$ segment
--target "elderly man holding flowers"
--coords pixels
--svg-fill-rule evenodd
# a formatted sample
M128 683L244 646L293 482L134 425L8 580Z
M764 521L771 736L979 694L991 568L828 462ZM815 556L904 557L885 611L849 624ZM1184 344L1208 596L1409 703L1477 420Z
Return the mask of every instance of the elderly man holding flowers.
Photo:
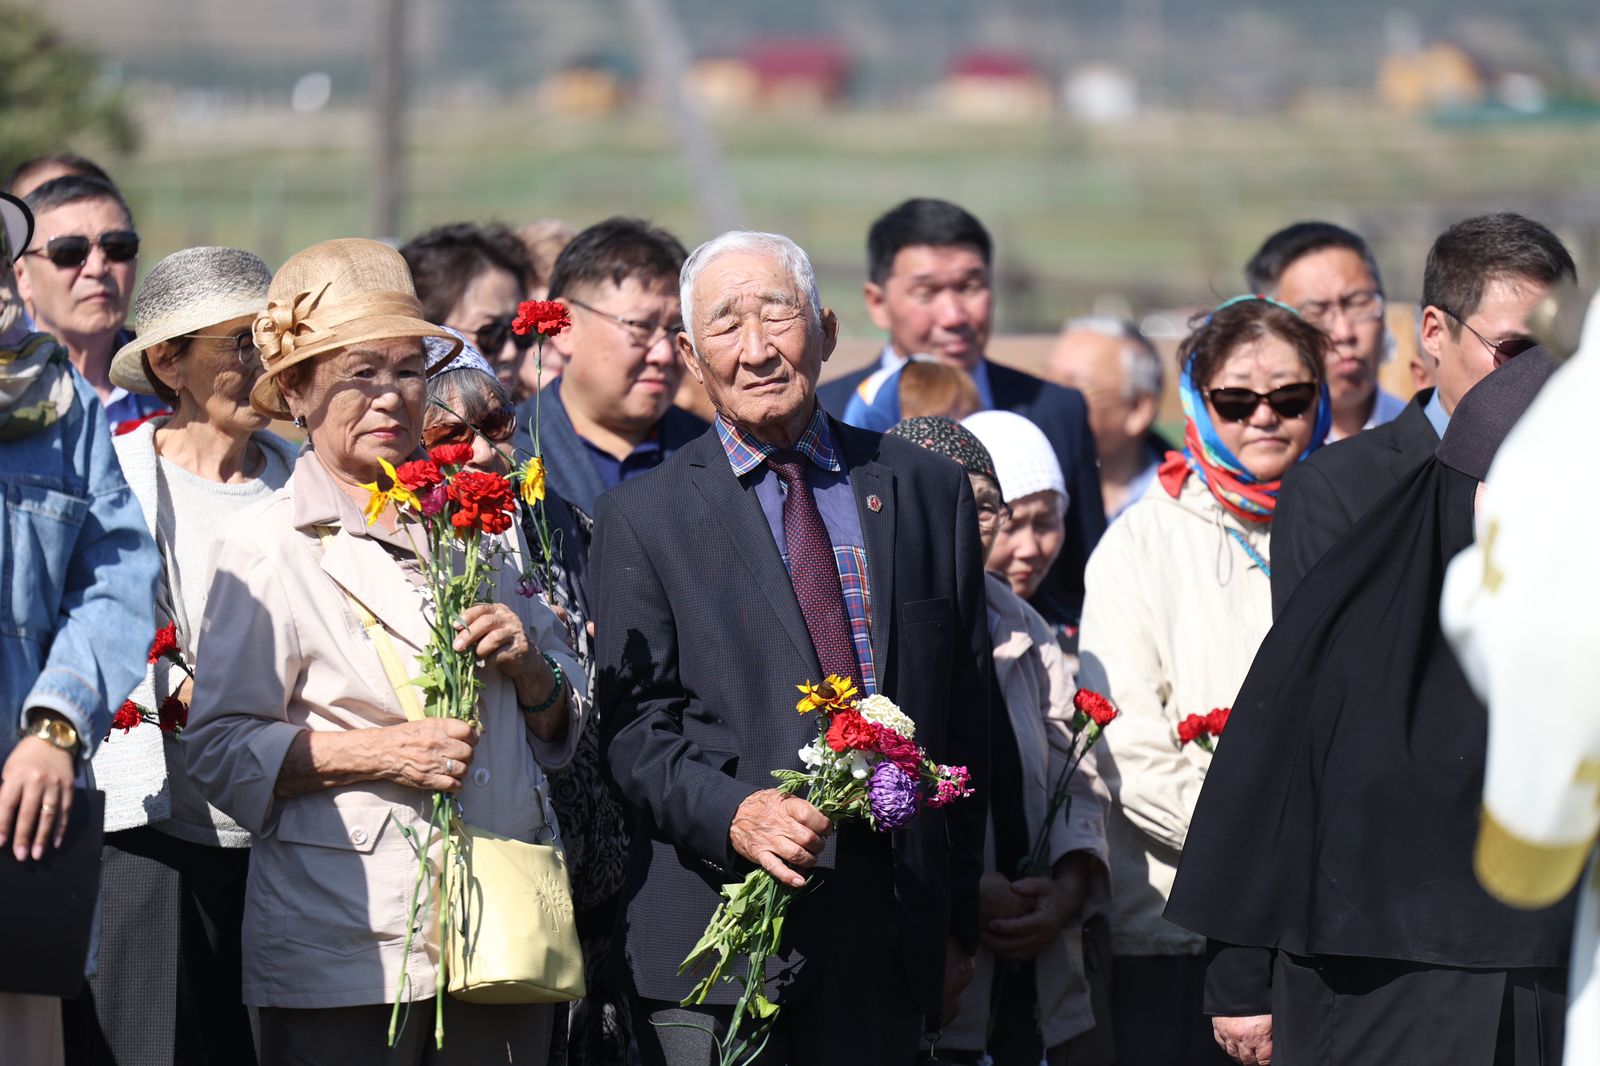
M453 837L436 831L447 807L465 824L516 841L547 841L558 832L544 802L544 767L565 764L576 739L584 685L557 618L539 599L517 595L518 571L486 554L488 542L511 522L511 485L501 476L463 470L473 450L464 443L418 453L425 398L425 338L457 347L460 339L421 320L406 265L395 251L371 241L336 239L292 256L273 279L266 311L253 324L265 369L250 395L256 410L301 424L310 440L285 489L239 516L222 534L202 626L194 700L184 740L189 771L208 798L254 834L243 933L245 1002L260 1007L263 1063L544 1063L555 1009L547 1004L488 1005L445 997L440 985L440 869ZM486 572L481 603L440 602L439 571ZM454 562L437 551L438 514L460 534ZM439 686L464 695L443 716L434 714ZM420 676L430 707L418 715L411 678Z
M837 341L837 319L822 306L808 257L790 240L773 234L730 232L702 246L683 265L680 290L686 328L675 343L717 408L716 426L646 476L626 482L598 500L593 562L598 638L598 704L609 771L631 811L634 827L618 960L635 984L636 1034L646 1064L729 1062L729 1021L751 1004L773 1025L743 1058L795 1064L911 1063L927 1021L953 1010L977 951L990 683L981 552L973 493L960 467L906 442L840 425L816 404L816 377ZM881 769L893 759L873 753L875 797L851 796L853 816L831 821L812 761L842 759L883 734L867 716L877 695L896 705L914 728L914 745L958 793L967 767L978 794L938 807L940 785ZM702 990L710 960L679 969L719 927L707 927L758 870L795 893L759 981L745 982L740 964ZM816 711L833 704L822 751ZM860 696L854 710L841 697L852 687ZM808 685L797 709L795 685Z

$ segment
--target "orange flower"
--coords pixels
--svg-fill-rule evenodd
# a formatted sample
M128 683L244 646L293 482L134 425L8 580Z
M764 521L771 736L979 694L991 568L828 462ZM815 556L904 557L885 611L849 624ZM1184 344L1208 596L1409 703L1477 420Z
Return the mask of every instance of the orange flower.
M860 693L852 679L831 674L820 685L806 682L796 686L802 695L796 706L797 712L803 714L823 708L834 714L848 709Z

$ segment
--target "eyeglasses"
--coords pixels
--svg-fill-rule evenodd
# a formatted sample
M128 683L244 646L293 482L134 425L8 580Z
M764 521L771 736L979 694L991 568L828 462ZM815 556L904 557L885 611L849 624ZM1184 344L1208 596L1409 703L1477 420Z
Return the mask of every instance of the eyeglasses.
M500 407L474 425L455 418L439 422L425 429L422 434L422 443L426 450L448 444L470 444L474 433L493 443L502 444L509 442L514 436L518 423L516 411L511 407Z
M1209 390L1208 397L1212 407L1218 416L1227 421L1243 423L1249 420L1262 403L1266 403L1280 418L1289 419L1301 416L1317 401L1319 390L1317 383L1303 382L1278 387L1265 395L1239 386Z
M570 297L564 297L568 302L585 310L622 326L628 334L633 345L642 350L648 350L664 337L670 342L676 334L684 331L685 327L681 319L676 319L660 324L653 322L630 319L607 312Z
M524 335L518 335L511 329L516 316L512 313L506 313L490 320L475 331L474 336L479 352L491 360L501 352L509 340L519 352L525 352L531 348L537 337L532 331Z
M50 238L43 249L31 249L24 253L46 258L59 268L81 267L86 263L91 247L97 244L108 261L120 263L130 261L137 256L141 240L136 232L129 230L115 230L103 233L93 240L84 235L70 235Z
M1376 290L1361 290L1341 297L1335 301L1312 301L1299 305L1296 309L1304 319L1325 330L1331 325L1337 315L1342 314L1348 323L1353 325L1381 319L1384 313L1385 301L1383 294Z
M1012 514L1011 508L1006 503L994 504L988 502L977 505L977 520L980 531L985 533L994 532L1010 521Z
M234 335L215 335L193 334L186 335L193 339L210 339L233 342L237 359L242 366L248 369L260 364L260 353L253 340L253 333L247 330Z
M1493 342L1467 323L1465 319L1443 306L1435 305L1442 312L1456 321L1481 341L1492 354L1498 367L1538 345L1538 340L1527 336L1517 336L1497 342Z

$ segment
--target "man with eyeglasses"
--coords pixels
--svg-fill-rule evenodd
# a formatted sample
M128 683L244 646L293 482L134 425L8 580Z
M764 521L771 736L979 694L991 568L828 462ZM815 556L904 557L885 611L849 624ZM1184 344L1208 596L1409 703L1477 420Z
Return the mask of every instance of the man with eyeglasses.
M1325 362L1334 420L1328 441L1340 440L1390 422L1404 410L1406 402L1378 387L1378 372L1390 344L1384 320L1385 298L1377 261L1367 243L1355 233L1327 222L1305 221L1284 228L1268 238L1246 266L1246 282L1249 292L1272 296L1297 309L1302 316L1325 332L1331 343Z
M70 361L98 395L114 431L168 409L157 396L134 393L113 385L108 374L113 354L134 337L124 326L136 276L139 240L129 207L115 186L92 177L69 175L50 180L34 189L25 200L37 220L33 238L18 263L18 290L33 312L37 329L54 335L68 351Z
M677 281L687 251L675 236L640 219L613 217L581 231L557 258L550 277L549 297L568 306L572 325L546 342L565 362L562 375L541 392L538 416L550 487L585 515L592 515L597 497L623 482L655 468L670 454L705 431L709 424L672 404L686 369L677 352L677 336L683 329ZM530 432L536 420L532 398L519 407L522 425Z
M1323 555L1402 478L1432 456L1460 399L1494 369L1537 344L1528 331L1528 316L1556 284L1576 281L1575 262L1559 238L1544 225L1511 212L1468 218L1452 226L1437 238L1428 256L1424 274L1420 342L1424 359L1433 365L1435 387L1418 393L1395 420L1347 441L1322 449L1288 473L1280 491L1273 524L1273 596L1275 613L1281 609L1300 580Z

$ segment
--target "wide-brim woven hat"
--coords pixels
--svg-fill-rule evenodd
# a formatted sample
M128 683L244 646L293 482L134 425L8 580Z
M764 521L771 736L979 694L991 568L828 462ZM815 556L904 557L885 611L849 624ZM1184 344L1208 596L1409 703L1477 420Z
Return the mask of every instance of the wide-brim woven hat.
M136 338L115 353L108 373L113 384L133 392L150 393L155 391L145 372L142 354L157 344L210 329L242 317L259 315L265 306L272 273L263 260L248 251L224 247L195 247L176 252L159 261L144 280L132 306Z
M252 331L266 371L251 390L251 404L257 411L281 420L291 417L278 384L278 376L288 368L315 357L361 343L407 338L438 338L450 343L450 354L427 368L429 374L439 372L461 348L459 336L424 320L407 264L397 251L379 242L354 237L321 242L291 257L271 279L266 310L256 318Z
M0 193L0 225L3 225L7 254L13 263L26 249L31 240L34 224L32 213L23 201L7 193Z

